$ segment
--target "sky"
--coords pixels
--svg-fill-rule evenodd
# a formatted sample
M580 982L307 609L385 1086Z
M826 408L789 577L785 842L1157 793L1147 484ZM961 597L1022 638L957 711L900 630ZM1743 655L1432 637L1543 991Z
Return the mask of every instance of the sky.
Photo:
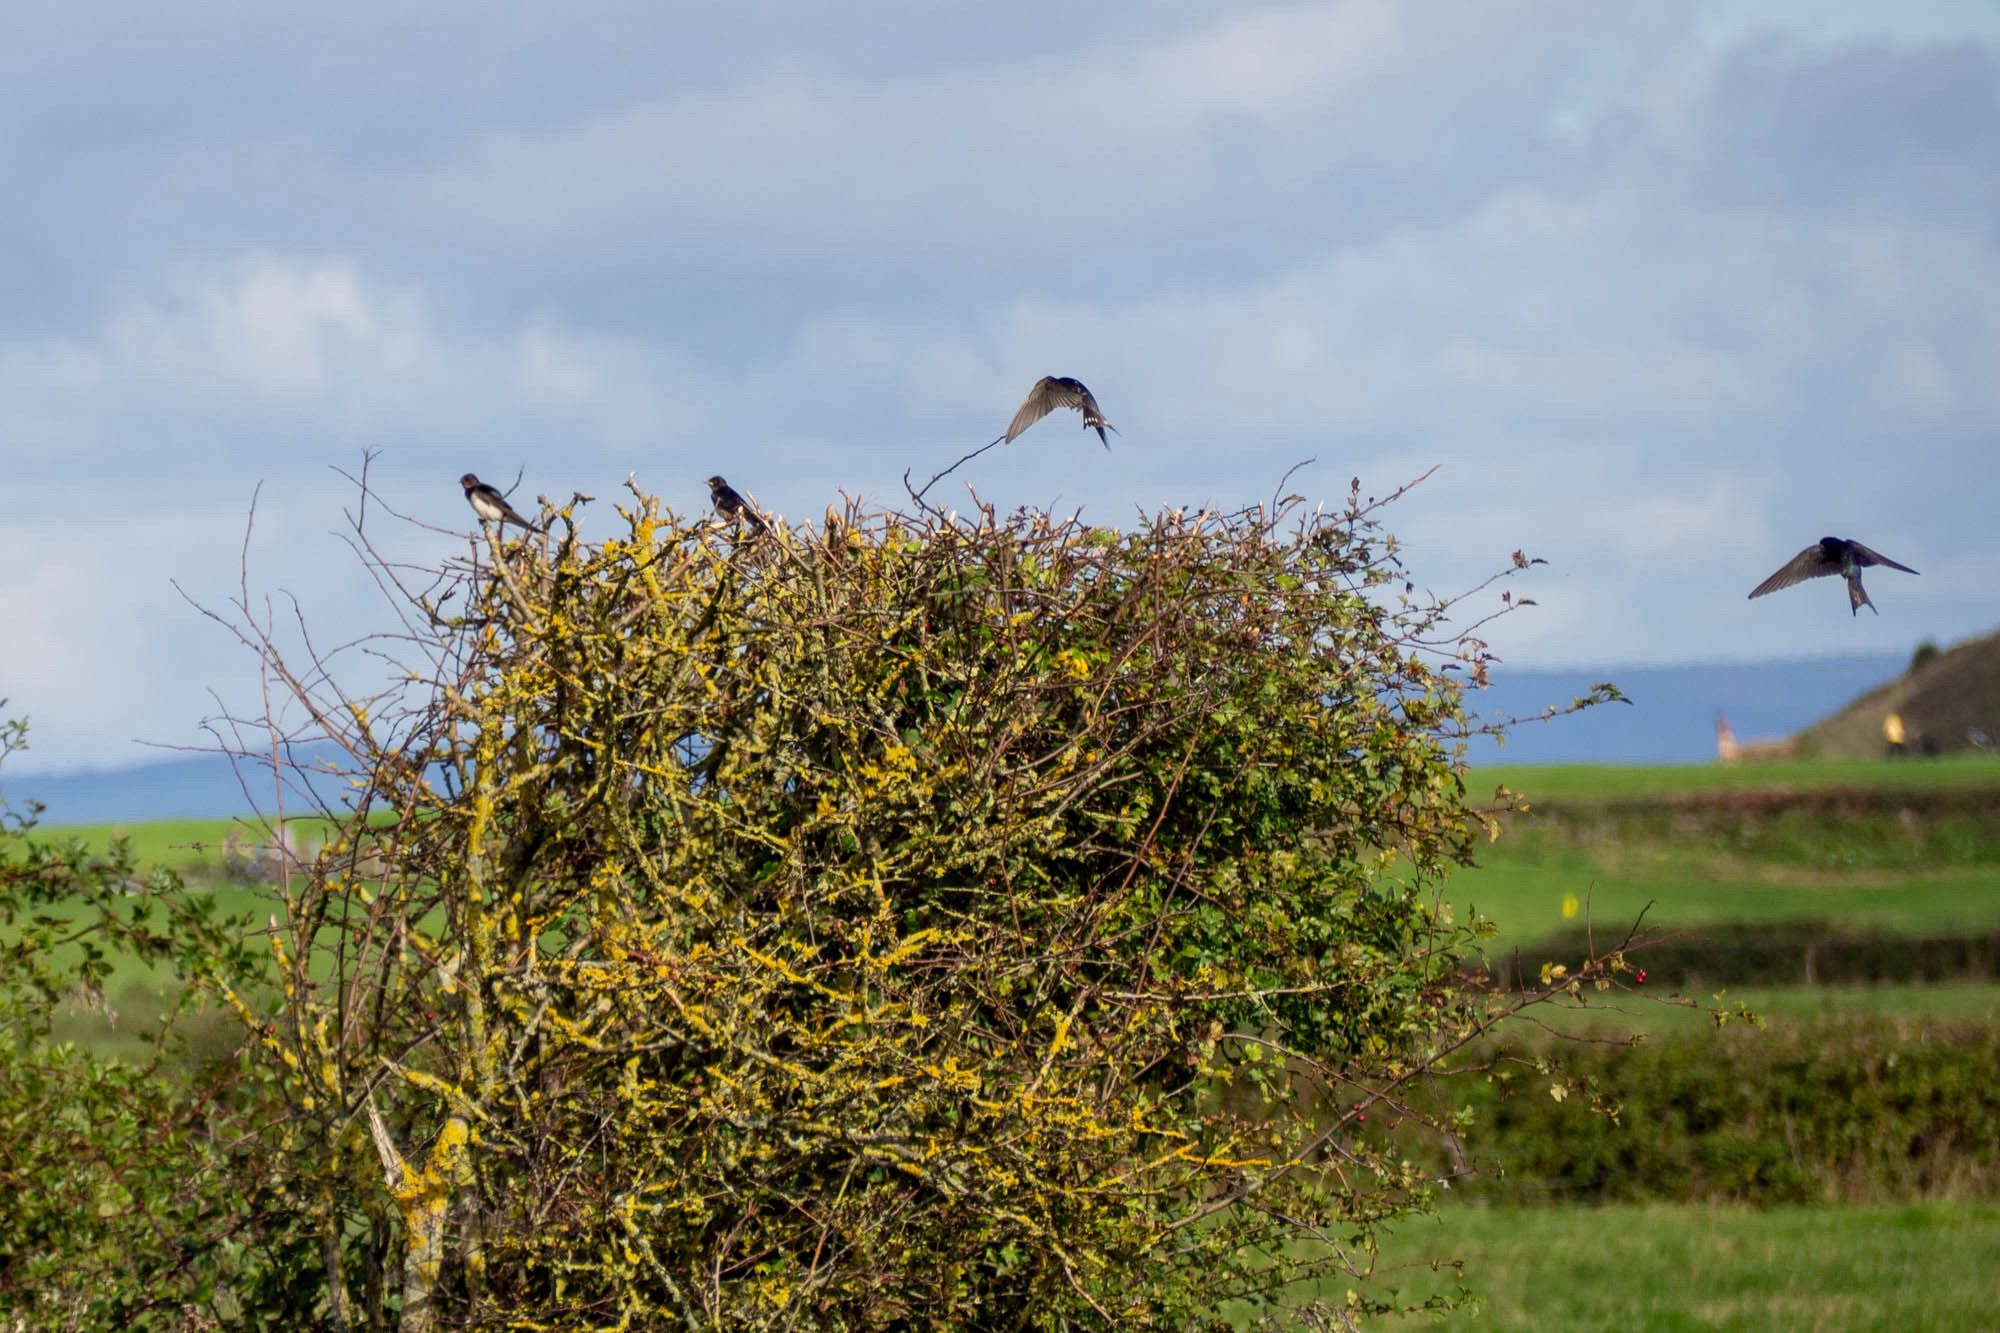
M626 477L692 512L718 470L769 509L811 519L840 488L881 501L999 432L1039 375L1081 377L1120 431L1108 454L1065 412L960 474L996 505L1051 505L1111 524L1164 504L1237 506L1267 497L1295 462L1294 489L1338 503L1352 476L1376 494L1438 466L1388 517L1422 586L1456 593L1524 550L1550 560L1513 588L1539 604L1490 627L1494 650L1520 667L1732 661L1890 652L1992 630L2000 608L2000 5L1965 3L1598 3L1593 0L956 6L898 0L522 4L12 4L0 20L0 693L34 728L19 772L136 763L198 738L201 718L257 704L256 661L198 608L267 597L330 643L388 625L390 611L338 536L364 449L381 492L426 524L472 529L456 477L468 469L534 496L598 495L597 536ZM1856 537L1923 573L1869 578L1881 615L1851 618L1836 580L1747 603L1746 590L1822 533ZM401 558L436 561L463 540L414 528L385 535Z

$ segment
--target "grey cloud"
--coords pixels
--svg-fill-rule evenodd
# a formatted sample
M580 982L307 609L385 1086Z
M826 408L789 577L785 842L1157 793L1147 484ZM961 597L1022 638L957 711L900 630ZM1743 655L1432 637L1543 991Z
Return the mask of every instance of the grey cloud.
M18 476L60 476L84 462L118 459L134 479L177 473L191 466L235 465L281 476L381 443L424 455L469 448L527 451L579 434L613 453L692 432L702 420L729 410L725 387L697 377L662 343L568 329L556 321L530 320L494 329L438 322L421 294L372 280L348 260L261 255L186 275L160 298L117 308L80 339L0 341L0 430L18 441L62 442L62 448L23 449L8 460Z
M0 274L59 316L76 290L127 281L168 255L216 262L250 249L353 254L387 277L491 310L585 283L628 292L626 303L671 300L687 274L715 265L738 274L753 300L783 305L772 277L868 296L902 276L963 294L1045 285L1064 292L1143 290L1162 264L1230 281L1295 262L1328 243L1456 209L1506 177L1555 178L1572 156L1548 131L1539 104L1627 22L1572 0L1549 0L1535 23L1508 6L1478 3L1434 24L1384 0L1348 4L1134 11L1082 25L1054 6L971 27L892 11L870 20L743 23L687 41L661 14L612 11L613 43L586 22L415 25L381 14L296 11L284 25L253 17L231 40L187 43L174 34L202 30L198 16L131 17L132 34L103 34L80 19L38 43L46 65L19 68L24 132L0 179L16 187L23 246L0 258ZM120 106L105 106L103 81L116 80ZM289 76L308 47L311 74Z
M1819 51L1774 37L1757 42L1730 58L1714 91L1703 148L1701 186L1717 200L1853 215L1936 222L1942 215L2000 225L2000 53L1971 41L1911 48L1874 40Z
M1127 254L1234 270L1252 255L1266 263L1402 217L1426 195L1440 206L1472 196L1499 170L1518 170L1552 142L1530 107L1583 41L1593 8L1557 4L1539 25L1514 22L1497 6L1470 6L1454 24L1426 24L1404 6L1366 1L1244 11L1124 50L1098 41L1018 65L865 82L805 68L778 71L729 90L647 101L615 115L551 133L497 136L422 187L427 203L467 225L567 243L599 257L670 244L742 268L853 267L946 274L951 282L982 270L1002 283L1101 284Z
M294 591L331 637L380 622L331 538L346 492L325 468L382 446L376 479L402 509L450 531L467 517L452 479L467 468L543 493L613 495L627 471L689 511L718 463L766 505L809 518L838 487L883 498L997 433L1035 376L1080 375L1124 432L1110 454L1055 417L963 474L998 504L1062 502L1114 522L1141 505L1261 500L1291 463L1317 457L1297 484L1334 499L1357 473L1378 494L1438 461L1445 468L1390 516L1425 586L1465 587L1520 545L1553 559L1525 588L1544 605L1495 629L1495 642L1521 661L1667 660L1874 647L1991 627L1999 345L2000 236L1973 196L1991 185L1993 48L1881 43L1707 47L1680 5L1478 4L1441 12L1388 4L1123 7L1082 24L1068 5L961 16L906 2L860 10L769 3L682 15L606 3L576 19L464 9L254 10L34 11L37 60L0 50L0 455L34 519L0 531L0 610L60 651L0 654L0 690L37 715L44 763L106 757L129 735L177 739L207 707L204 686L241 691L240 661L163 588L168 572L228 595L249 486L267 480L256 573ZM1922 569L1875 622L1803 598L1742 601L1753 579L1821 531L1856 534ZM410 534L410 559L434 559L458 538Z

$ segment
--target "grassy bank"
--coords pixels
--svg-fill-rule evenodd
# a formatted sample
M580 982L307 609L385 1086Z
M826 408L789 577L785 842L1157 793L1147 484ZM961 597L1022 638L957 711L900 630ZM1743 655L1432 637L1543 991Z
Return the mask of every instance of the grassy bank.
M1445 1254L1464 1260L1462 1273L1423 1268L1384 1272L1368 1286L1373 1295L1410 1301L1468 1286L1482 1294L1482 1310L1446 1317L1442 1327L1493 1329L1616 1329L1623 1333L1769 1329L1928 1330L1937 1333L1991 1329L1994 1321L1992 1256L2000 1251L2000 1205L1925 1204L1900 1207L1742 1209L1690 1206L1537 1209L1461 1207L1405 1224L1385 1248L1385 1270ZM1425 1316L1383 1320L1379 1326L1410 1329L1441 1326Z
M1372 1277L1329 1281L1291 1295L1340 1303L1350 1290L1395 1307L1420 1306L1428 1300L1461 1301L1457 1310L1378 1316L1365 1324L1377 1329L1616 1330L1620 1333L1692 1333L1696 1330L1830 1329L1966 1333L1993 1328L1990 1256L2000 1249L2000 1205L1929 1203L1895 1207L1749 1209L1665 1204L1557 1209L1449 1205L1435 1216L1409 1219L1385 1239ZM1255 1313L1246 1305L1222 1312L1238 1327L1249 1327Z

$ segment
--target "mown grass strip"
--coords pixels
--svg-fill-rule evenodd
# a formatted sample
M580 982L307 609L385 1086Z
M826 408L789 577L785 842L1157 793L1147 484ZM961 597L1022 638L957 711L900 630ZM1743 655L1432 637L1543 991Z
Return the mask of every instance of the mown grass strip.
M1414 1264L1442 1254L1464 1259L1463 1275L1407 1268L1379 1276L1368 1289L1383 1297L1393 1287L1404 1300L1453 1291L1461 1281L1482 1294L1484 1309L1434 1322L1421 1316L1380 1321L1386 1328L1616 1329L1623 1333L1678 1333L1682 1330L1843 1329L1969 1333L1994 1327L1992 1256L2000 1251L2000 1206L1989 1204L1923 1204L1897 1207L1775 1208L1766 1210L1670 1205L1553 1209L1450 1207L1437 1218L1408 1221L1387 1243L1386 1264Z

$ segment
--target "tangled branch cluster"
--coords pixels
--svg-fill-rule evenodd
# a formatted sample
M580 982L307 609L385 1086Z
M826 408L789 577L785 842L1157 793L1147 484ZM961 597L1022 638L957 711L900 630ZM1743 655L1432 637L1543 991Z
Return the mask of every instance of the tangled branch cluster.
M361 796L326 849L280 889L274 996L236 995L283 1084L282 1150L297 1157L295 1193L323 1236L331 1321L359 1328L393 1307L403 1327L1185 1327L1311 1305L1318 1279L1367 1268L1375 1223L1408 1208L1430 1182L1354 1130L1371 1105L1390 1104L1490 1021L1490 999L1461 975L1471 924L1454 920L1435 890L1481 829L1452 746L1467 729L1454 667L1483 668L1481 645L1444 632L1442 605L1413 603L1372 504L1308 513L1293 500L1232 515L1167 513L1124 533L1046 517L830 512L825 527L751 535L680 522L637 491L615 539L580 542L570 507L538 538L476 547L422 591L385 560L374 569L404 610L407 633L361 647L399 662L398 688L365 701L339 693L334 662L290 663L245 604L240 623L282 693L346 751ZM1337 1281L1323 1317L1346 1319L1354 1300Z

